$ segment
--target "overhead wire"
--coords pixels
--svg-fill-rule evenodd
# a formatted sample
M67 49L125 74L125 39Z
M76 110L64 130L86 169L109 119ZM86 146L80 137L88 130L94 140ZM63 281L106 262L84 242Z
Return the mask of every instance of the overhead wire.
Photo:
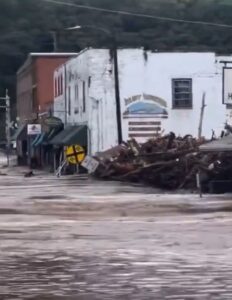
M217 23L213 22L199 21L180 19L168 17L158 16L147 14L142 13L132 12L121 10L116 10L97 7L93 6L78 4L70 2L66 2L54 0L40 0L40 1L48 3L55 5L66 6L79 8L89 10L108 13L121 15L128 16L134 16L140 18L144 18L153 19L161 21L175 22L182 23L197 25L210 26L225 28L232 28L232 24Z

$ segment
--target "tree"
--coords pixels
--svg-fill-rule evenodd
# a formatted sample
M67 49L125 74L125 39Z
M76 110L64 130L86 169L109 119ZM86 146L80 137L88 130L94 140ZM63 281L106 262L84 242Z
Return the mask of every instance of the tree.
M15 102L15 74L29 52L42 52L53 51L53 43L51 31L56 30L58 34L58 41L59 51L78 51L87 46L98 47L104 47L109 46L109 39L95 30L89 31L69 32L62 30L70 26L87 24L107 28L116 34L119 46L126 47L143 47L159 51L170 51L175 50L188 51L214 51L227 54L232 51L231 29L165 21L104 13L72 7L49 4L42 1L26 0L0 0L0 53L1 57L0 64L0 96L8 88ZM123 10L180 19L199 20L203 21L229 24L232 17L232 11L229 0L147 0L123 0L119 1L111 0L73 0L75 3L117 10Z

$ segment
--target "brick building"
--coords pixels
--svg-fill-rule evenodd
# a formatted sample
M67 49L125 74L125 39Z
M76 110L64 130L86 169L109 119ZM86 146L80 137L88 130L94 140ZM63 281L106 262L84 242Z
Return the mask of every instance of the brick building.
M43 113L49 110L53 105L54 96L53 91L53 75L56 68L67 61L67 60L76 55L73 53L30 53L27 59L17 73L17 115L20 121L20 123L24 123L26 120L36 118L37 114Z
M17 142L17 149L18 161L23 164L31 161L32 155L36 157L39 162L41 163L44 151L42 146L36 149L32 147L33 141L27 134L27 123L33 122L38 123L42 123L42 118L49 114L49 111L53 109L54 96L53 75L56 68L63 64L72 57L74 57L76 53L30 53L27 59L17 73L17 116L19 120L19 128L14 138Z

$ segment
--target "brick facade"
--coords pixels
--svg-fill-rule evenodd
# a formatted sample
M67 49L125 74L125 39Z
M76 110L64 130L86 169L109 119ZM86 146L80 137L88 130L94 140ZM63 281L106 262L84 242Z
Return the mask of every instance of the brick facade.
M19 70L17 74L17 116L19 117L20 123L22 123L29 119L34 118L40 113L43 113L49 110L53 105L54 97L53 80L53 76L55 69L65 62L71 57L76 54L62 53L41 53L35 54L31 53L28 57L26 61L23 65Z

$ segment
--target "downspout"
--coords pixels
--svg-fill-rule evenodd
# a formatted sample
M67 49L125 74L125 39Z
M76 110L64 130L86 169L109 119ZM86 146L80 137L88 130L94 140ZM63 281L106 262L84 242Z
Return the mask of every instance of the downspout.
M64 85L64 91L65 107L65 113L64 111L65 115L65 119L64 121L66 126L67 124L67 89L66 91L67 83L66 85L67 77L67 72L66 63L64 66L64 78L65 76Z
M87 134L88 140L87 138L88 142L88 155L90 155L91 157L92 153L92 142L91 135L91 131L88 125L87 126Z

